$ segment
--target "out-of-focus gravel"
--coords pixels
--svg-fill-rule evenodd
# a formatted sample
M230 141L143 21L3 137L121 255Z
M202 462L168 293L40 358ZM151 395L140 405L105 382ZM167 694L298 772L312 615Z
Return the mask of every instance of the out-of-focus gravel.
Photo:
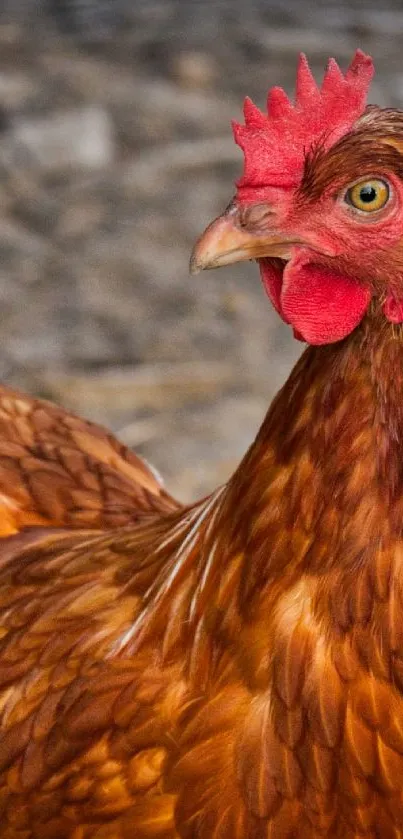
M306 50L318 79L329 54L346 66L356 46L373 53L378 67L371 100L400 107L403 101L402 14L401 2L376 2L321 3L316 10L308 0L277 2L160 0L82 0L11 0L3 2L0 17L0 377L7 383L50 398L106 424L159 468L172 492L191 500L227 478L252 440L270 400L302 350L266 303L255 265L245 264L189 279L187 265L192 244L207 223L229 202L242 158L231 137L230 119L240 117L243 95L251 95L262 107L269 84L281 84L292 92L297 52Z

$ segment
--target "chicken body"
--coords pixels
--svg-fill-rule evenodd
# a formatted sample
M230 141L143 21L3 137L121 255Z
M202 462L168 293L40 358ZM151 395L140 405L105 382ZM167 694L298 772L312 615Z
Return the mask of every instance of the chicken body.
M378 837L403 835L403 700L402 477L398 440L402 431L400 343L375 315L343 344L307 351L272 407L258 437L230 484L193 508L151 515L149 520L103 532L32 529L3 541L0 578L1 632L0 837L52 837L81 838L172 837L264 839L268 837ZM388 369L387 401L376 376Z
M403 839L403 326L403 248L401 240L403 201L403 121L400 114L370 110L362 115L362 86L369 77L369 60L358 53L345 77L332 64L319 95L303 61L295 111L276 90L269 119L247 103L248 124L242 137L263 160L247 159L246 173L233 203L198 243L192 264L201 267L257 256L266 289L280 315L313 346L308 348L271 407L256 440L227 485L192 507L182 508L166 494L152 472L103 431L51 406L3 390L0 399L0 839L309 839ZM269 156L265 150L288 130L291 116L296 118L297 141ZM334 113L338 107L332 143L323 140L323 120ZM304 107L317 145L306 146Z

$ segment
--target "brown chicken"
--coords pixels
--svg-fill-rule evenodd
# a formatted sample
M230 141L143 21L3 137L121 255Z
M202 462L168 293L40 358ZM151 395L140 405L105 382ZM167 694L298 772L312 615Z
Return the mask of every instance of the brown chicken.
M276 87L269 95L268 116L246 101L244 126L234 126L236 140L245 151L245 169L232 204L198 242L191 262L194 269L257 258L265 288L280 315L309 346L273 404L257 438L229 483L196 505L182 510L143 463L101 430L45 403L2 390L0 409L0 839L358 839L403 838L403 139L403 113L364 106L372 71L371 60L358 51L345 76L332 61L319 91L302 56L299 68L295 106Z

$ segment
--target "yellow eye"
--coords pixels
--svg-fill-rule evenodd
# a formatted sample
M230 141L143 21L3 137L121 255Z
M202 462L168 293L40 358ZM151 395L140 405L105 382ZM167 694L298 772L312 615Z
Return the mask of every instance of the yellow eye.
M347 190L345 201L356 209L366 213L371 213L379 210L383 208L389 199L390 192L388 184L384 181L379 179L371 179L361 181L355 184Z

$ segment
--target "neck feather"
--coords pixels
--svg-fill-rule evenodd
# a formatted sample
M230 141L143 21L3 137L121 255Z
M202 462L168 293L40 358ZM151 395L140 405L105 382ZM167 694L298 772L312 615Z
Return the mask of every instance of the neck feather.
M255 591L287 574L304 571L315 573L338 565L350 567L362 560L371 545L382 540L401 536L403 515L403 339L385 321L373 316L366 319L361 328L346 340L334 345L306 350L287 382L276 398L254 443L229 484L226 501L227 519L232 523L230 540L244 556L243 593L245 600Z
M140 643L156 631L163 633L164 656L176 655L179 649L187 650L189 671L200 686L224 655L222 666L240 667L254 684L267 678L267 642L276 632L271 623L288 591L291 613L298 602L306 609L306 591L314 590L319 597L310 596L312 612L328 626L332 614L348 622L364 597L352 593L357 579L364 580L361 592L376 591L385 599L402 534L403 510L403 342L384 321L367 318L362 327L346 340L332 346L307 349L273 403L257 437L227 487L179 516L174 527L166 520L167 533L158 550L161 567L145 599L145 608L130 633Z

